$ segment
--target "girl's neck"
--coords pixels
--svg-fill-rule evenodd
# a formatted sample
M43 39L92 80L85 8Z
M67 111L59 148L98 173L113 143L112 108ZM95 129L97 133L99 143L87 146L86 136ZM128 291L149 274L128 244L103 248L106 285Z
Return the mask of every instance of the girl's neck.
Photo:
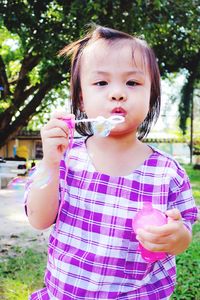
M96 171L109 175L116 176L123 176L129 174L140 165L148 158L152 151L147 145L141 142L133 135L131 136L125 136L118 138L113 136L109 136L105 138L93 136L87 140L86 145L88 153L94 166Z
M141 143L134 134L130 134L128 135L114 136L110 135L110 136L103 138L105 137L92 136L91 141L91 143L95 143L99 148L103 148L108 150L109 152L109 149L112 150L114 149L118 151L123 151L126 149L130 149L130 147L137 147L137 145Z

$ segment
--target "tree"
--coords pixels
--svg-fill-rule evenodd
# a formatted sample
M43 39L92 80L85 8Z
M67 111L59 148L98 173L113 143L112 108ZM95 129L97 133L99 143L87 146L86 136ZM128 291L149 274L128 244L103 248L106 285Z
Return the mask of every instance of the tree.
M130 33L144 36L154 49L158 58L161 71L163 76L168 72L177 72L182 68L188 69L188 87L186 95L192 95L195 84L199 79L199 44L200 36L199 15L200 7L197 1L181 0L177 1L157 0L152 1L106 0L89 1L79 0L70 1L62 0L0 0L0 8L2 15L0 22L1 27L0 70L0 91L1 95L0 106L0 146L4 145L8 140L16 135L19 130L28 124L29 120L45 106L47 107L54 91L61 92L63 86L69 85L69 61L59 59L56 54L65 45L81 36L87 23L92 22L126 31ZM181 105L181 115L187 117L190 104L185 101L185 106ZM16 47L11 46L15 42ZM10 46L8 40L12 41Z

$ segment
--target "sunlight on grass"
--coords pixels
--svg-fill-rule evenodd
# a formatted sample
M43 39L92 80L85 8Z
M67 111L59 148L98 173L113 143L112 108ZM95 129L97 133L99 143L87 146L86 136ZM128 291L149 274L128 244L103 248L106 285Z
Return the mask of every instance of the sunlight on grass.
M194 190L193 188L193 195L197 205L200 206L200 190Z
M0 300L27 300L30 293L37 289L41 288L43 285L43 281L44 271L46 263L46 253L40 253L35 250L31 249L24 250L18 247L17 247L12 250L16 252L14 257L7 257L7 259L0 264Z
M27 300L30 293L30 291L27 285L23 283L16 279L3 279L2 283L1 283L3 287L2 286L3 291L1 296L1 287L0 290L1 299L12 300Z

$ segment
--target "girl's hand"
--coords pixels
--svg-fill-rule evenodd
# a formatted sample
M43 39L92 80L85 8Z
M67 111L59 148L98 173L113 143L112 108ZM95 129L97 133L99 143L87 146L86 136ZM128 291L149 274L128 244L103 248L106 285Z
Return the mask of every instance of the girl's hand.
M180 213L177 209L167 210L166 214L168 217L168 224L161 226L149 226L145 229L139 229L137 233L137 238L142 245L147 249L154 252L166 252L173 255L177 255L187 249L191 240L191 234L184 224Z
M74 118L74 115L70 114L66 115L65 113L61 112L55 112L52 116L48 123L41 129L41 135L43 147L43 163L50 169L59 167L60 161L62 157L63 154L67 148L69 143L69 130L65 122L61 120L62 117L69 118Z

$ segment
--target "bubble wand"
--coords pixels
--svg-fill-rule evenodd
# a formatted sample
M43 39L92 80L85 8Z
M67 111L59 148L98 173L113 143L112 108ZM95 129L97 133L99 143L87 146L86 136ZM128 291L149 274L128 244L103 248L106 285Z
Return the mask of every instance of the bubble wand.
M119 115L113 115L108 118L104 118L103 116L99 116L95 118L87 118L78 120L74 120L71 118L61 118L61 120L65 121L70 129L71 129L75 128L75 124L82 123L91 123L94 135L98 135L104 137L108 136L109 135L111 130L118 124L123 123L125 118L123 116Z

